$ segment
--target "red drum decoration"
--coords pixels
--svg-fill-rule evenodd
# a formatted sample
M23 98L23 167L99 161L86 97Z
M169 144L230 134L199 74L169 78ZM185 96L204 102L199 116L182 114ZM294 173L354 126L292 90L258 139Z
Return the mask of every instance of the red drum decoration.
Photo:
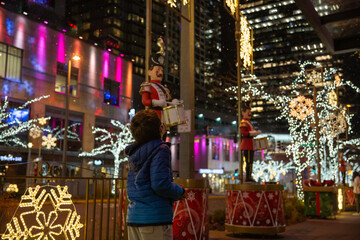
M347 208L354 207L355 205L355 199L353 191L353 188L351 188L345 187L345 207Z
M197 179L177 179L174 181L178 184L183 186L186 190L186 200L176 201L174 205L173 235L173 239L180 240L180 239L187 240L205 240L209 239L209 231L207 209L208 211L208 201L209 189L207 180Z
M237 233L264 234L275 234L285 231L285 218L283 198L283 185L248 185L230 184L226 186L226 230L230 232Z

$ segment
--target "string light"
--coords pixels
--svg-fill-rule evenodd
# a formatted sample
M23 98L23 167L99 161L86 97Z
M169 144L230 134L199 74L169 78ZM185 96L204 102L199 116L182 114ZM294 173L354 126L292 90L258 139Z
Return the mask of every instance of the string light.
M226 0L226 4L229 8L231 13L232 13L234 16L236 12L236 8L238 4L238 0Z
M18 192L19 190L17 184L8 184L10 185L6 188L6 192Z
M338 102L338 98L336 92L333 90L328 94L328 98L330 105L334 107L337 106Z
M282 161L274 161L270 155L266 155L263 161L255 161L253 164L253 171L252 175L253 179L257 182L264 181L262 182L274 181L276 182L280 180L280 176L286 174L290 169L294 169L293 163L291 162L285 163Z
M83 226L80 221L80 216L76 211L76 209L71 199L72 195L68 193L68 189L67 186L62 187L49 185L40 187L38 184L36 187L28 187L21 199L19 205L10 222L6 224L6 230L1 239L26 239L30 237L40 239L59 239L55 236L64 235L66 239L74 240L80 237L80 230ZM45 211L43 208L45 202L50 202L52 206L52 211ZM58 218L60 212L68 214L64 221L64 218Z
M251 57L253 53L253 48L251 42L251 38L250 29L247 20L243 17L241 17L240 24L241 31L240 42L240 58L242 59L243 65L244 68L250 67L252 63L251 58Z
M177 2L179 1L175 0L168 0L166 1L170 7L174 7L175 9L177 6ZM190 0L179 0L184 6L188 5L190 2Z

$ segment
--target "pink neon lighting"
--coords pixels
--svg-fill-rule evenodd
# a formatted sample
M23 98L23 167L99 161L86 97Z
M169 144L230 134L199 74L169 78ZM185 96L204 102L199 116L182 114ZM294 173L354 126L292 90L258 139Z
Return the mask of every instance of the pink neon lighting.
M44 24L48 24L48 21L44 21Z
M123 95L122 94L122 69L123 61L120 57L116 57L116 65L115 80L120 83L119 92L119 96ZM122 101L119 101L119 105L121 108L121 105Z
M25 35L24 30L24 18L19 18L17 23L15 37L15 46L21 49L24 49L24 39Z
M124 57L124 54L120 54L121 57Z
M41 25L39 25L38 32L38 36L37 55L38 63L36 66L37 70L42 72L45 71L46 61L46 40L47 30L45 26Z
M57 56L57 60L58 62L65 63L65 36L63 34L59 33L58 36L58 43Z
M108 78L109 76L109 54L108 52L104 52L103 59L103 77Z

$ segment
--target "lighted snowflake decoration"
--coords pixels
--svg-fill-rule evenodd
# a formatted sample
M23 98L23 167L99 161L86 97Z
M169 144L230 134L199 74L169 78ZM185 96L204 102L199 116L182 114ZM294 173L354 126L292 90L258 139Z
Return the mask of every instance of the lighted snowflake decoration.
M29 187L21 198L19 205L13 217L10 222L6 224L6 228L5 232L2 236L2 239L7 239L11 240L16 239L23 239L32 238L48 240L63 239L74 240L80 237L80 229L84 226L80 221L80 215L77 214L76 209L71 199L71 194L69 194L67 186L41 186L37 185L36 187ZM50 205L51 210L48 209ZM62 217L59 217L60 213Z
M338 98L336 93L333 89L330 93L329 91L328 98L329 102L331 106L337 106L338 100Z
M42 132L39 128L34 127L30 129L29 133L30 137L33 137L31 138L35 139L40 137Z
M314 112L313 106L313 102L311 99L307 98L306 98L302 95L299 96L295 98L290 102L290 106L291 110L290 112L291 116L295 117L301 120L303 120Z
M36 215L36 221L38 224L38 226L32 226L29 231L30 233L30 237L37 237L37 239L50 239L55 240L54 236L59 236L61 233L61 225L59 224L54 224L58 218L58 215L56 211L51 211L48 216L47 219L44 212L38 212ZM44 229L46 228L50 230L45 233Z
M47 149L51 149L51 147L55 147L56 145L57 138L52 136L51 134L46 135L48 136L44 136L42 137L43 143L42 141L42 146L46 146Z
M45 125L47 120L48 120L48 118L42 117L43 118L39 118L39 120L38 120L41 125Z
M193 191L189 191L191 192L187 193L187 199L191 201L195 200L195 193Z
M322 72L316 71L315 69L306 74L307 80L307 82L314 84L317 84L323 82Z
M342 111L337 114L333 113L330 113L327 117L320 120L322 127L320 131L323 134L328 134L333 137L335 137L344 132L345 132L347 125L346 119Z

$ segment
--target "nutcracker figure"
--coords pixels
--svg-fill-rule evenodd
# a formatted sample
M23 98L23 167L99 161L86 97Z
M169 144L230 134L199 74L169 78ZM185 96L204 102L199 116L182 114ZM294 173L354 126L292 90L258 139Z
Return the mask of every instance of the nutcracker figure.
M150 57L149 67L148 74L151 82L145 82L141 84L141 87L139 92L142 96L142 104L156 111L161 119L161 113L164 107L167 107L167 103L171 98L170 91L161 84L163 78L164 58L165 54L163 41L160 37L158 40L158 46L160 47L160 51Z
M253 160L254 156L253 137L257 136L257 135L261 134L261 130L255 130L253 126L250 121L252 115L251 110L249 105L245 104L244 105L241 112L242 116L242 119L240 124L242 139L241 144L241 148L243 152L243 156L245 157L246 167L246 180L244 181L254 181L251 176L252 174Z

